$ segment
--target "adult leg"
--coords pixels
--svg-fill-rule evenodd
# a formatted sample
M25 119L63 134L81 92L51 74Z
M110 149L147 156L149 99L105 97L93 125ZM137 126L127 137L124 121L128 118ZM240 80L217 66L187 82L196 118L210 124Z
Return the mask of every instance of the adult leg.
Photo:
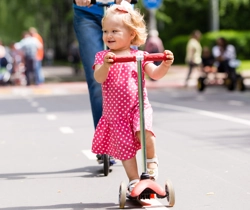
M44 83L44 77L42 71L42 61L40 60L36 60L35 71L35 83L38 85Z
M94 76L94 72L92 68L93 64L94 64L95 54L99 51L103 50L102 32L101 23L101 16L92 15L87 13L83 15L82 12L76 9L74 13L74 28L79 44L79 48L80 52L81 60L83 64L85 74L88 86L90 100L94 125L96 127L100 118L102 114L102 96L101 85L95 81Z
M33 68L33 62L31 58L27 57L25 57L25 74L27 82L27 86L29 86L31 83L31 76Z

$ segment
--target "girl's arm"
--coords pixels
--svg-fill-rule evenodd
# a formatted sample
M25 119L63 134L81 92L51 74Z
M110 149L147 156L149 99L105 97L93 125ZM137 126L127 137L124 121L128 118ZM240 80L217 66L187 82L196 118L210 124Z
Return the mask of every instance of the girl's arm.
M174 56L172 52L168 50L165 50L164 52L166 55L167 60L163 61L162 62L159 66L154 65L156 64L150 63L146 64L145 68L145 72L149 75L148 76L155 80L161 79L164 75L165 76L168 71L174 60Z
M104 60L102 65L96 64L98 65L95 65L94 77L95 79L98 83L102 83L107 79L108 75L109 69L112 65L114 60L112 58L114 55L114 53L109 52L104 56Z

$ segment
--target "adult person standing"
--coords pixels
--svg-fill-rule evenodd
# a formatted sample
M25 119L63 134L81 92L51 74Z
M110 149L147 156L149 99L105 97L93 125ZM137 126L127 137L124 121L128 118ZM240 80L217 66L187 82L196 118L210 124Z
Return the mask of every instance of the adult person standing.
M202 34L199 30L194 30L191 35L186 47L186 56L185 60L188 65L188 73L185 81L185 85L187 85L189 79L194 67L201 67L202 59L202 47L200 43L200 39Z
M225 72L229 75L227 76L232 79L232 89L234 89L237 77L236 70L236 68L239 64L236 59L236 51L235 47L231 44L228 44L227 40L223 37L219 37L216 41L216 45L212 48L212 53L215 58L215 65L217 66L218 72Z
M73 6L74 14L73 23L75 32L79 45L79 50L81 59L83 66L88 88L94 126L95 129L102 114L102 90L101 85L94 78L94 72L92 68L95 58L96 53L104 49L104 45L102 37L102 19L104 15L104 7L98 4L120 4L123 0L98 0L100 1L92 0L73 0ZM138 0L125 0L132 4L136 4ZM101 156L97 155L99 163L101 163Z
M102 114L102 94L101 85L95 81L93 74L94 72L92 68L93 64L94 64L95 54L100 51L104 49L104 44L102 38L102 28L101 23L104 13L104 7L97 5L103 1L100 1L94 2L90 0L74 0L73 3L74 17L73 21L75 33L79 44L79 48L80 52L81 60L83 64L85 75L87 81L92 112L94 124L95 129ZM137 0L126 0L132 4L137 3ZM107 1L107 0L102 3L114 3L114 1ZM122 0L116 0L115 3L120 4Z
M144 50L148 52L149 53L162 53L164 52L164 48L163 43L159 36L159 34L157 30L154 29L149 31L148 37L145 44ZM154 64L158 65L162 62L156 61L155 60Z
M22 51L24 55L25 69L25 73L27 82L27 86L31 85L33 74L34 76L36 61L37 50L41 48L42 46L40 42L35 38L31 36L31 35L28 31L24 31L26 32L23 32L23 39L19 42L14 45L17 50L21 50Z
M38 33L36 28L30 26L29 31L32 37L35 37L40 43L42 47L37 50L36 57L35 72L35 81L36 85L39 85L44 83L44 76L42 70L42 61L44 57L44 44L42 36Z
M164 52L164 48L163 43L159 36L159 32L155 29L153 29L149 31L148 37L145 44L144 49L146 51L149 53L162 53ZM159 64L160 66L161 61L154 61L154 64L158 66ZM154 79L150 78L148 78L152 81L156 81Z

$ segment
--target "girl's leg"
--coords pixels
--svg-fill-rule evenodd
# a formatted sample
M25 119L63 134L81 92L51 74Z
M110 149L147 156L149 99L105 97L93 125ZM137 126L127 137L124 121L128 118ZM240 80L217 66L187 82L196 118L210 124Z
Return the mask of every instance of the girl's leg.
M146 142L146 147L147 159L152 159L157 157L156 154L155 137L151 132L146 130L145 134ZM154 169L158 167L157 163L155 162L148 162L147 164L147 168L152 169ZM140 138L140 132L137 132L136 134L138 138L139 140Z
M136 157L134 157L132 158L127 160L123 160L122 163L127 175L129 179L129 181L130 181L134 180L139 179L138 169L137 164Z

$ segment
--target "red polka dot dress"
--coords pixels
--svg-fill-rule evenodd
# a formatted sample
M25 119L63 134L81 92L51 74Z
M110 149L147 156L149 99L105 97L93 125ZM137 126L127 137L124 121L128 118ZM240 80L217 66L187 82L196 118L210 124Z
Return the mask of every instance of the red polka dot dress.
M119 160L126 160L135 156L137 151L141 148L140 142L138 140L135 133L140 130L139 108L138 89L138 85L137 62L128 62L126 63L116 63L111 66L107 79L102 85L103 103L103 112L96 129L92 144L92 152L98 154L107 154ZM145 129L151 131L154 135L152 128L152 108L149 103L145 86L145 79L143 74L144 101ZM104 57L108 50L97 52L94 65L103 63ZM146 52L131 49L131 55L141 54ZM144 61L142 67L144 67L146 63Z

